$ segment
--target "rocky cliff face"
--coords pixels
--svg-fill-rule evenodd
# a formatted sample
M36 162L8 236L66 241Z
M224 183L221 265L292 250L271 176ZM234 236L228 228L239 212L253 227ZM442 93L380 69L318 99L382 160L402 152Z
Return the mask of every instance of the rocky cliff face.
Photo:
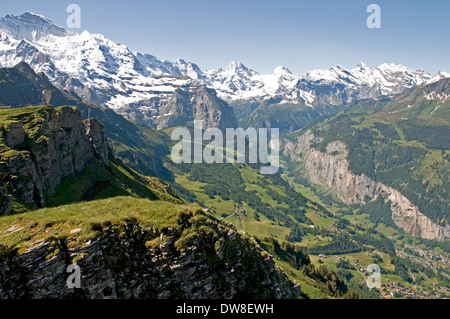
M310 130L293 142L289 141L285 141L285 155L289 155L293 159L297 161L302 161L304 168L308 175L309 180L315 184L324 186L335 190L340 200L347 204L363 204L365 199L375 200L380 194L386 202L391 201L392 220L400 227L415 236L442 241L446 240L450 240L450 225L439 225L433 222L419 211L410 201L397 190L371 179L364 175L356 175L349 170L349 164L347 160L348 151L345 144L339 141L331 142L327 147L327 153L323 153L318 150L311 147L310 144L315 138Z
M0 190L0 208L1 206L0 212L10 212L12 207L12 196L10 195L5 195L1 189Z
M95 119L88 119L84 121L84 125L86 130L84 135L87 137L92 154L106 167L110 167L109 158L112 152L110 148L107 140L105 131L104 127L98 120L94 118Z
M62 179L82 172L88 162L95 156L107 167L110 150L101 123L94 119L83 122L77 109L70 107L53 108L48 106L30 110L28 116L23 114L16 117L12 116L9 122L3 124L0 134L3 138L4 149L0 154L0 181L8 193L24 203L41 207L45 205L45 192L52 193L60 183ZM11 213L10 204L0 206L0 215L7 215Z
M126 221L120 226L110 226L102 230L100 235L77 248L72 248L77 241L77 234L59 242L42 241L27 249L21 255L7 250L0 250L0 299L20 299L24 298L41 299L65 299L69 298L106 299L153 298L160 299L172 298L195 299L208 299L244 297L255 298L298 298L301 292L299 285L286 279L284 272L275 266L272 257L263 251L254 240L243 236L232 227L211 217L201 210L191 213L184 213L180 220L181 227L164 229L147 228L134 221ZM81 289L69 289L66 283L69 275L66 271L67 267L75 261L80 268L81 276ZM206 223L208 230L200 228L200 223Z
M133 107L122 107L116 111L130 119L136 119L152 127L159 129L163 129L168 127L181 126L193 127L194 120L202 120L204 129L216 127L220 129L235 128L238 126L237 120L233 110L226 102L218 98L215 91L203 85L198 85L187 88L178 88L171 94L165 98L148 101L151 106L145 109Z

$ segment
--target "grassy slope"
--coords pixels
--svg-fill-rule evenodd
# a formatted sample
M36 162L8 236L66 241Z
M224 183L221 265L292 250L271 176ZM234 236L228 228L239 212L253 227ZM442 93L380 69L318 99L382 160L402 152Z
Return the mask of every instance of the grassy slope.
M16 215L0 217L0 243L11 248L16 248L20 251L31 247L36 243L53 239L67 238L71 236L71 230L77 229L76 236L80 245L100 234L103 227L122 223L130 219L136 220L144 227L153 227L157 229L168 227L175 227L180 215L184 212L199 209L194 205L181 205L164 201L151 201L147 199L139 199L129 196L124 196L66 205L55 208L48 208Z
M120 159L110 158L111 170L107 169L94 159L91 164L87 166L84 172L76 176L65 179L57 189L55 193L47 195L47 206L52 207L76 202L101 199L118 196L132 196L136 198L146 198L152 200L163 200L178 203L184 202L170 189L168 184L156 178L149 176L144 176L127 167Z
M138 199L127 196L66 205L54 208L47 208L22 214L0 217L0 258L12 251L23 253L44 243L50 243L47 259L58 253L57 247L60 240L70 239L69 248L78 248L102 234L107 227L119 228L130 220L144 229L152 228L161 231L170 228L172 233L179 232L175 245L180 250L202 231L205 235L211 233L211 223L220 224L224 227L229 227L227 222L221 222L202 210L195 204L180 205L163 201L151 201L147 199ZM295 260L295 254L299 254L307 260L295 263L299 265L309 263L309 259L301 252L294 253L290 250L278 247L275 256L275 261L287 272L289 278L303 284L304 291L311 298L330 298L334 295L327 290L326 282L310 277L292 264ZM268 248L267 243L259 241L263 249ZM186 220L191 227L185 229ZM267 252L261 251L262 257L266 256ZM73 258L83 258L83 256L73 256ZM154 245L153 241L145 244Z

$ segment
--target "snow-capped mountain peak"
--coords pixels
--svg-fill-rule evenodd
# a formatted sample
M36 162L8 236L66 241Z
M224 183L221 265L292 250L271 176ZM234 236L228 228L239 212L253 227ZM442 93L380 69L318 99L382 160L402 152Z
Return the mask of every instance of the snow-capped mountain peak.
M284 75L288 74L289 75L293 75L293 73L287 68L283 66L279 66L275 68L272 72L272 74L279 75Z
M383 95L392 95L400 93L407 88L439 80L438 76L434 77L424 71L410 69L400 64L386 63L374 68L361 62L354 68L348 69L340 65L325 69L312 70L303 76L293 74L286 68L281 66L276 68L269 74L261 74L244 66L242 63L234 61L224 69L207 71L205 80L209 86L215 89L220 97L229 101L257 101L270 100L291 103L303 103L312 107L316 104L324 104L337 105L351 102L355 100L376 97ZM445 72L440 75L445 76Z
M22 61L27 62L37 72L44 72L55 85L61 88L73 90L82 97L100 105L141 115L145 119L160 116L159 107L179 88L187 89L197 87L201 84L213 89L217 92L217 96L229 102L236 101L257 103L267 100L277 103L303 103L311 108L320 105L340 105L360 99L398 94L407 88L435 81L450 75L444 72L434 76L419 70L412 70L402 65L385 63L373 69L362 62L352 69L338 66L323 70L313 70L302 76L293 74L290 70L282 66L277 67L269 74L261 74L245 66L242 62L234 61L224 68L213 70L203 71L194 63L180 59L173 62L159 59L153 55L130 51L126 45L117 43L106 38L101 34L92 34L86 30L80 33L65 30L39 14L25 13L19 16L8 15L0 19L0 67L12 67Z
M357 66L357 68L364 69L369 67L364 63L364 62L360 62Z
M203 72L196 64L189 62L186 61L182 59L178 59L174 62L174 66L176 66L180 72L180 75L185 75L192 79L198 79L203 77L204 76Z
M322 69L317 69L310 71L303 77L305 80L313 82L317 82L330 81L330 82L339 80L339 74L341 74L344 69L344 68L340 66L336 66L326 70Z
M379 69L386 72L390 72L390 73L410 71L410 69L401 64L389 63L384 63L380 65L379 64L378 69Z
M248 70L241 62L237 61L233 61L224 69L227 71L233 71L244 70Z
M227 75L228 76L250 77L256 74L257 74L257 72L246 67L243 63L236 61L232 61L230 64L223 69L218 70L218 73L222 73Z
M450 73L444 71L440 71L439 70L438 75L441 79L446 78L450 78Z
M27 12L19 16L10 15L0 18L0 31L13 38L18 40L25 39L32 41L38 41L44 38L48 38L49 36L62 37L76 34L56 25L51 21L41 15L35 13Z

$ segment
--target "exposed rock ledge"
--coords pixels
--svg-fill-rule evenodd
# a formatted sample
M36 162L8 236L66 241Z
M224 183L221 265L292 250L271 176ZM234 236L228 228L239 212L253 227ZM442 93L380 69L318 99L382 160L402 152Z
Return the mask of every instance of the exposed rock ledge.
M345 144L339 141L329 143L327 147L327 153L323 153L316 149L309 147L315 136L309 131L298 138L296 143L289 141L285 141L285 155L289 155L294 160L299 161L303 161L305 170L309 179L312 183L330 188L336 190L338 198L347 204L362 203L367 196L374 201L380 194L386 202L391 201L392 218L396 225L405 230L412 235L428 239L443 241L450 239L450 225L438 225L421 213L417 207L413 205L410 201L397 190L371 179L364 175L356 175L349 170L349 164L347 159L348 151Z
M15 249L0 245L0 299L173 299L264 298L273 299L298 298L301 294L300 285L288 279L286 274L276 266L273 258L258 245L255 240L240 233L233 227L200 210L193 213L181 212L178 221L181 227L160 229L144 227L134 220L121 221L122 226L112 225L100 231L100 235L90 240L82 247L69 248L77 241L76 234L69 238L51 242L43 240L20 254ZM66 271L67 267L74 262L81 268L81 287L77 289L69 289L66 284L69 275ZM179 248L179 241L184 241L185 248Z

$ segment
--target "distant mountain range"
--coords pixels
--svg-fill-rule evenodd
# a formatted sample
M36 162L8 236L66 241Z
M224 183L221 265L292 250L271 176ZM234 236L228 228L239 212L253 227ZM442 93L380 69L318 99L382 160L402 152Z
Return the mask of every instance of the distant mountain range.
M126 45L116 43L99 34L92 34L87 31L76 33L58 26L41 15L27 12L19 16L10 15L0 18L0 67L12 67L22 61L26 62L37 72L44 72L53 84L60 88L73 91L83 98L99 105L113 109L131 119L137 120L156 128L165 128L171 123L181 124L185 119L189 120L204 108L200 97L206 93L210 104L219 104L225 119L221 122L222 127L236 127L236 122L221 99L233 105L242 105L265 102L271 104L290 103L299 104L313 108L317 106L337 106L383 95L393 95L401 93L406 89L423 84L429 84L446 77L450 77L449 73L442 72L434 76L424 71L410 69L401 65L383 64L374 69L362 63L350 70L340 66L325 70L314 70L302 76L292 74L286 67L278 67L270 74L260 74L238 62L233 62L223 69L203 71L194 63L179 59L174 62L159 59L153 55L130 51ZM173 119L175 109L194 109L193 114ZM185 99L179 99L180 92L184 92ZM198 91L205 86L210 90Z

